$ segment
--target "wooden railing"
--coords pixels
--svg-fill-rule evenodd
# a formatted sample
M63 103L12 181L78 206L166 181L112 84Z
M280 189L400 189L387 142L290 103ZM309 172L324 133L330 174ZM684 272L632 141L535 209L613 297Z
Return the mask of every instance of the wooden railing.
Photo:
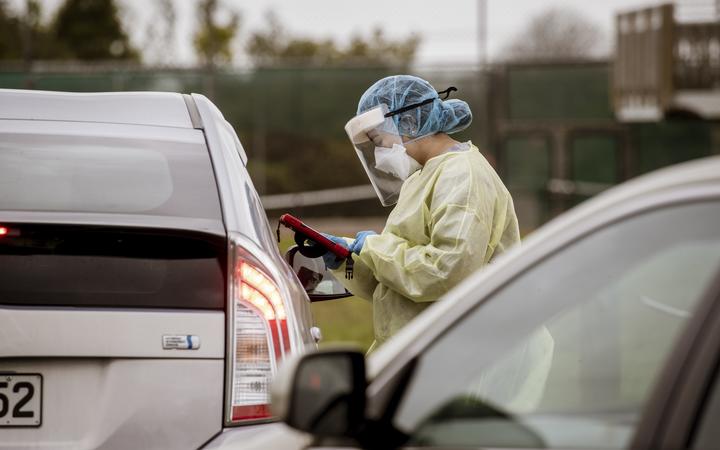
M615 111L621 119L658 120L669 107L677 90L705 90L720 89L720 22L710 23L680 24L674 22L674 7L671 3L617 15L616 20L617 46L613 74L613 103Z
M658 7L644 9L618 15L616 21L617 48L613 74L613 102L616 111L631 111L635 114L648 116L659 116L671 101L672 91L672 51L674 26L672 5L663 5Z
M673 52L673 85L675 89L720 89L720 22L715 23L691 24L675 24L675 30Z

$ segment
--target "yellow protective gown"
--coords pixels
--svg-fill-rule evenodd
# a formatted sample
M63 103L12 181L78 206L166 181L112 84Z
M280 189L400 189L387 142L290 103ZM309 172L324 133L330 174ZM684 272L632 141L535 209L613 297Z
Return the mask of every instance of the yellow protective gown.
M451 289L467 276L490 262L498 255L519 242L518 223L511 196L492 167L475 146L469 144L469 150L448 152L428 160L423 168L410 176L403 185L396 205L390 214L381 234L368 236L359 255L354 255L354 278L348 281L344 276L345 265L336 270L337 277L353 295L373 301L374 343L373 348L382 343L433 302Z

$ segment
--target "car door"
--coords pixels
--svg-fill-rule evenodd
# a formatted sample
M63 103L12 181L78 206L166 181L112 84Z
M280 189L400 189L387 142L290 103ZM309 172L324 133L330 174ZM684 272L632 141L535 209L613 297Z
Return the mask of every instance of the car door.
M713 449L718 447L719 439L718 430L720 414L720 385L718 381L718 363L720 359L720 274L718 274L705 300L679 340L654 390L652 398L645 407L642 421L633 440L633 448L674 449Z
M720 201L712 195L706 197L686 196L635 210L551 253L481 302L419 355L416 368L392 422L395 428L407 436L410 447L533 448L626 448L631 444L663 370L687 324L703 310L700 306L720 270Z
M211 164L202 130L78 122L0 120L0 364L0 448L106 449L143 448L196 448L221 429L223 410L227 241Z
M695 450L702 450L716 448L720 440L720 373L717 369L717 357L712 360L712 368L706 371L705 374L709 383L703 387L703 395L700 402L696 402L697 410L697 414L693 415L691 425L688 429L687 435L689 438L685 443L686 447ZM718 336L720 330L715 323L714 337ZM717 341L714 342L716 353L718 348Z

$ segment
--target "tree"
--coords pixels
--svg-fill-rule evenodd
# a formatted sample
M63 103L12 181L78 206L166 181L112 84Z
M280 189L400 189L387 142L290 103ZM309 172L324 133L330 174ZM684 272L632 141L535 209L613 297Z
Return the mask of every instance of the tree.
M246 50L255 66L270 66L282 64L321 65L338 65L357 64L381 66L406 66L412 62L420 42L419 36L413 35L403 40L394 42L385 38L381 29L377 28L367 40L355 35L346 48L339 48L332 39L318 40L290 36L273 12L268 12L266 30L253 32L247 43Z
M5 1L0 0L0 59L19 61L23 60L29 66L33 60L42 59L52 59L64 55L62 51L47 26L41 22L42 12L42 6L39 0L25 0L25 7L23 12L15 14L10 12Z
M18 43L20 42L22 25L20 19L12 14L8 9L6 0L0 0L0 59L7 60L20 60L22 57L22 48Z
M66 57L88 60L126 59L133 60L139 59L139 53L130 45L128 36L122 26L117 6L114 0L65 0L57 12L53 26L54 35L64 51Z
M503 54L507 60L523 60L528 61L585 58L594 53L604 41L604 35L598 26L574 10L551 8L531 19L527 27L515 37L505 49Z
M172 64L175 60L176 54L175 50L177 14L173 0L154 0L154 19L147 25L144 42L143 55L146 60L156 63Z
M194 37L194 47L202 64L208 67L212 67L220 63L231 62L233 58L233 52L232 45L239 31L240 23L240 14L231 10L226 10L225 13L229 16L225 23L221 24L217 17L220 13L218 0L201 0L198 5L198 15L200 18L199 28Z

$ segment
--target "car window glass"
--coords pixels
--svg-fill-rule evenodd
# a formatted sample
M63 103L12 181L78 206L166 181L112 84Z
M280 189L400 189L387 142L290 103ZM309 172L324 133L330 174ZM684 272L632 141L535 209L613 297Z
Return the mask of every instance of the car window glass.
M219 200L208 152L204 145L197 143L165 142L153 140L128 139L92 136L75 136L4 134L0 137L0 210L138 214L216 219L221 219Z
M719 203L698 203L650 212L610 225L570 245L523 273L446 333L423 356L395 420L395 426L410 434L413 446L578 447L624 448L629 442L639 414L683 324L691 317L699 299L720 267L720 212Z
M692 449L703 450L717 448L720 441L720 377L716 376L715 382L704 408L699 419L699 425L691 446Z

